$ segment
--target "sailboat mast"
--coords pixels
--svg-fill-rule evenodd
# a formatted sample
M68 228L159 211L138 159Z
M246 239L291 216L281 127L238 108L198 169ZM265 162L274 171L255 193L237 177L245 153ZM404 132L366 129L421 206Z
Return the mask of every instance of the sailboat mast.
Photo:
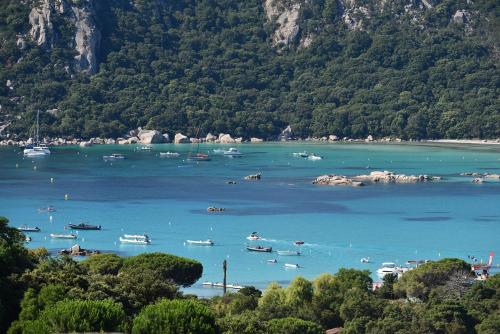
M36 133L36 143L39 143L39 108L37 111L37 118Z

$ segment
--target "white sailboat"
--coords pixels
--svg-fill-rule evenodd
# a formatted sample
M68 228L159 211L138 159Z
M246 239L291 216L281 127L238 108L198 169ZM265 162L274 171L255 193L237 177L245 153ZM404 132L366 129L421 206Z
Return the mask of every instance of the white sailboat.
M213 246L214 244L214 242L210 239L206 239L208 240L186 240L186 242L188 245L192 245L209 246Z
M24 156L30 157L51 155L51 151L49 149L45 144L41 144L39 141L39 110L37 111L36 126L36 140L33 144L27 145L23 151Z

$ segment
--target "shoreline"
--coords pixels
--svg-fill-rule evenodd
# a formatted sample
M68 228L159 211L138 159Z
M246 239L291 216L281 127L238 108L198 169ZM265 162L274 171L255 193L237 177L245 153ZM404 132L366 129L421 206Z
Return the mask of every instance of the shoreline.
M43 140L43 143L51 147L66 146L71 146L90 147L96 145L160 145L164 144L185 145L200 144L223 145L256 144L296 144L300 143L315 144L340 144L344 143L367 144L428 144L461 145L500 145L500 139L435 139L407 140L387 138L377 139L351 139L327 140L316 138L297 139L285 140L262 140L256 141L252 140L227 142L222 142L218 140L211 141L207 141L203 139L193 139L189 142L184 142L176 143L172 141L162 142L151 142L131 141L123 142L120 138L116 139L110 138L105 139L101 138L92 138L88 140L78 139L69 140L60 138L51 138ZM23 147L32 143L30 140L19 140L5 139L0 141L0 147L7 146Z

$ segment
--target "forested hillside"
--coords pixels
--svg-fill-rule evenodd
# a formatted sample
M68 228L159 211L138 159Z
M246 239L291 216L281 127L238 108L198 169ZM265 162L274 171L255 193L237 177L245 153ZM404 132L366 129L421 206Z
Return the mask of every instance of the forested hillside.
M42 133L52 136L92 137L96 136L117 137L139 126L171 133L181 131L189 135L225 132L238 136L272 138L290 123L296 137L334 135L342 137L391 136L406 138L500 138L500 79L499 62L500 6L497 0L263 0L2 0L0 6L0 127L6 127L1 134L28 135L37 108L41 109Z

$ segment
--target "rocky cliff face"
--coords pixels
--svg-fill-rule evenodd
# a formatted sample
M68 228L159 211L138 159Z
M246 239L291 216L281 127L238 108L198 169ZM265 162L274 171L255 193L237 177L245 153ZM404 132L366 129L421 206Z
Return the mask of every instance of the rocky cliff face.
M320 31L332 23L328 16L334 15L334 23L342 23L347 30L366 30L370 23L375 17L388 14L396 21L408 20L413 23L417 28L422 29L423 18L427 11L436 10L436 0L405 0L399 1L377 0L368 1L364 0L329 0L330 8L334 9L335 14L323 11L323 17L318 20L319 13L315 13L317 22L316 31ZM300 49L308 47L313 41L315 33L304 32L305 20L304 12L314 12L315 3L311 0L264 0L263 5L268 22L272 23L275 28L271 37L273 46L280 48L294 44ZM471 13L464 9L456 11L450 18L451 22L464 25L466 32L471 32Z
M58 32L55 28L54 23L54 17L60 16L68 20L71 24L74 31L73 46L77 54L75 57L75 70L91 74L97 73L98 64L97 58L101 37L100 33L96 26L95 17L95 12L92 0L87 0L81 1L77 4L63 0L45 0L35 3L29 15L29 21L31 28L28 34L34 42L39 46L48 48L52 48L58 37Z

